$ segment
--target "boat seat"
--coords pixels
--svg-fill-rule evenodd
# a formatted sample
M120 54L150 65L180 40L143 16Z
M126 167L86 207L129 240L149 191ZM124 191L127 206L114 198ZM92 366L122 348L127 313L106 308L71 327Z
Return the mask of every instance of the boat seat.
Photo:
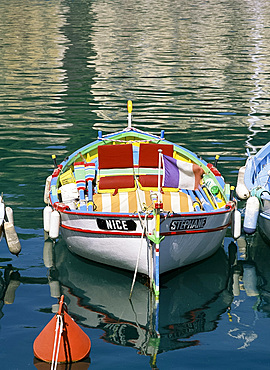
M158 188L158 172L159 154L158 150L162 148L162 153L168 156L173 157L173 145L169 144L141 143L139 150L139 167L138 172L139 178L139 182L141 189L146 190L150 190L150 188ZM163 172L163 168L161 168L161 182L162 184Z
M172 212L176 213L185 212L190 212L194 210L193 206L193 202L188 194L181 191L176 192L175 190L171 192L165 192L161 193L161 201L163 204L163 210L167 212ZM144 191L138 188L137 192L138 204L138 210L142 211L145 207L148 209L153 210L155 206L151 198L152 191Z
M99 162L97 182L97 189L99 193L107 192L111 193L116 194L120 191L130 191L136 189L136 185L134 180L133 157L132 144L118 144L114 145L103 145L98 147L98 158Z
M93 195L94 207L95 212L131 213L139 212L147 210L151 212L154 208L154 205L150 195L150 191L144 191L140 189L135 190L137 191L124 192L120 192L114 195L111 193L102 193ZM164 211L177 213L182 212L189 212L193 211L193 206L192 201L189 195L183 192L166 192L161 195L163 204Z

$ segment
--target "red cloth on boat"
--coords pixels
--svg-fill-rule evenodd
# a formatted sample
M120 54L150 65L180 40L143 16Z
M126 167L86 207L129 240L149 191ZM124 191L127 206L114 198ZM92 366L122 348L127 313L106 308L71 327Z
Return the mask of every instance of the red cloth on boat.
M164 154L173 157L173 145L169 144L155 144L141 143L139 151L139 181L142 187L158 187L158 174L140 174L140 168L142 173L148 168L156 168L158 173L159 155L158 149L162 149L162 154ZM162 175L161 177L161 184L162 182ZM161 165L162 168L162 162ZM141 170L144 169L144 171Z

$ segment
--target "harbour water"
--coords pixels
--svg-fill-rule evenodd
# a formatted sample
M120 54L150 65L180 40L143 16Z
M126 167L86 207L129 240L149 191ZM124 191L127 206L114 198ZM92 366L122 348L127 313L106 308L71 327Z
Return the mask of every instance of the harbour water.
M230 229L218 253L206 261L162 277L161 284L160 322L162 327L160 344L152 335L153 312L149 292L142 277L136 283L132 303L128 300L132 274L91 263L70 254L61 239L54 245L44 243L42 214L45 179L53 170L52 153L61 160L79 147L95 139L98 131L111 132L127 127L126 101L133 100L133 126L158 134L164 128L166 138L195 152L209 162L213 162L216 154L220 155L218 167L227 181L236 186L238 169L245 163L247 148L253 154L270 140L270 54L270 3L264 0L188 0L139 0L135 2L119 0L1 0L0 7L0 188L7 205L13 208L16 230L21 241L22 251L18 257L10 255L4 239L0 241L0 369L41 369L42 364L34 363L33 341L52 317L58 293L65 294L71 315L92 340L90 363L61 367L67 369L85 368L104 369L229 369L268 369L270 365L269 344L270 312L270 248L257 233L248 239L241 237L236 258ZM240 211L245 206L239 202Z

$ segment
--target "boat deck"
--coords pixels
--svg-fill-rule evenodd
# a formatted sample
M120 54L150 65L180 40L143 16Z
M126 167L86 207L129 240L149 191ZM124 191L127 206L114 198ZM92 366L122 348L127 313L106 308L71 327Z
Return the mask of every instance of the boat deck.
M169 142L157 140L150 141L138 140L124 142L111 139L94 144L75 153L56 169L52 177L50 198L52 204L59 202L65 203L71 210L96 212L131 213L151 213L154 209L154 205L160 189L159 200L162 204L163 212L181 213L194 212L211 212L222 207L227 203L229 196L223 192L224 180L216 169L218 177L208 168L208 164L190 152ZM213 193L206 185L204 174L211 178L219 193Z

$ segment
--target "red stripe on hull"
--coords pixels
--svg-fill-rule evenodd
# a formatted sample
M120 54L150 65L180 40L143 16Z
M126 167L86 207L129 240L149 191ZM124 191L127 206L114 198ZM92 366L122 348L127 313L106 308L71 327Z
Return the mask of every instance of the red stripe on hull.
M136 236L141 236L141 233L137 233L131 232L127 233L115 231L111 231L101 230L103 231L95 230L89 230L76 228L68 226L61 224L61 227L65 229L77 232L92 234L104 235L114 235L129 236L133 236L138 237ZM215 228L211 229L191 230L176 231L170 232L166 232L160 233L161 236L180 235L190 234L205 233L210 233L223 230L227 228L230 224L230 221L228 224Z

